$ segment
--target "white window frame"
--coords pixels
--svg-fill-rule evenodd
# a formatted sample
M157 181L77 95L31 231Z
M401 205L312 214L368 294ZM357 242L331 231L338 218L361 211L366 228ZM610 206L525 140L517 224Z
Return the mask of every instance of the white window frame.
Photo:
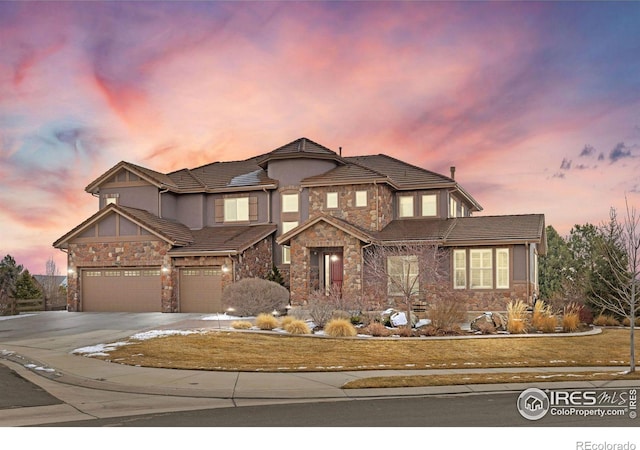
M414 195L402 195L398 197L398 217L403 218L410 217L414 217L415 212L414 205Z
M355 191L355 207L367 207L368 203L368 194L366 190L357 190L359 191Z
M453 271L454 275L453 284L454 289L466 289L467 285L467 267L466 262L467 258L467 254L466 250L453 250Z
M469 252L469 284L471 289L493 289L493 249L471 249Z
M437 206L437 194L423 194L421 197L421 215L424 217L435 217L438 215ZM427 210L429 210L429 214L426 213Z
M415 295L419 293L420 288L419 284L419 263L417 255L409 255L405 256L387 256L387 263L388 289L388 294L394 296L405 295L409 287L411 288L411 295ZM400 276L398 283L394 283L392 280ZM401 289L397 284L402 284L406 289Z
M297 221L289 221L287 222L282 222L282 234L284 234L291 230L295 228L299 225L299 222Z
M497 248L496 251L496 289L508 289L510 286L510 267L509 248Z
M282 197L282 202L281 211L284 213L295 213L299 212L299 193L285 193L287 194L282 194L281 199Z
M337 209L339 206L338 192L327 192L326 195L326 208L329 209Z
M249 222L249 197L238 197L236 198L224 198L224 222Z

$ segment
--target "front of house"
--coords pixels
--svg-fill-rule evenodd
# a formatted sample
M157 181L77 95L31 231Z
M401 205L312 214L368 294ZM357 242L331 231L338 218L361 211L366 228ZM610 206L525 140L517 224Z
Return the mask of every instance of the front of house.
M343 294L363 297L372 308L392 307L398 294L389 281L395 277L421 277L410 256L388 257L384 264L391 278L383 283L368 273L370 249L400 246L437 246L444 255L438 287L465 299L469 310L504 310L510 300L519 299L529 303L538 289L537 258L546 252L544 215L473 216L483 208L455 181L453 168L449 178L382 154L346 157L308 139L301 138L267 153L244 161L219 162L165 174L122 161L88 185L86 191L99 199L98 212L54 242L54 246L68 253L68 311L110 311L221 312L223 287L246 277L265 278L274 265L280 269L291 292L292 307L303 307L310 293L337 287ZM428 300L433 287L421 278L415 293L417 299Z

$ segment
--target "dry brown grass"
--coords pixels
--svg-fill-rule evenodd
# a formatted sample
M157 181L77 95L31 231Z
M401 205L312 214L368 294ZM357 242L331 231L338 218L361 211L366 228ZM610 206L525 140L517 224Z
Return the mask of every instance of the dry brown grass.
M299 371L454 368L586 366L626 366L629 361L628 330L608 329L597 335L550 337L541 336L529 337L491 336L461 339L397 338L339 339L321 337L261 334L226 331L212 331L204 334L176 335L142 341L130 340L131 344L119 347L108 356L99 358L125 364L169 368L238 371L272 371L276 372ZM640 360L640 349L636 356Z
M357 331L351 322L347 319L332 319L325 325L324 330L327 335L333 337L353 337L357 335Z
M594 325L599 326L620 326L620 322L612 315L606 314L601 314L595 318L593 322Z
M256 326L262 330L273 330L279 326L279 322L277 318L270 314L262 313L256 317L255 323L256 321Z
M562 321L562 325L563 331L568 332L574 332L578 330L580 326L581 321L578 313L576 312L568 312L563 315Z
M521 334L526 332L528 327L527 322L527 305L523 302L519 300L509 303L507 307L507 332L514 334Z
M294 320L286 321L284 326L284 330L291 334L296 335L307 335L312 333L308 325L305 321L297 319L292 319Z
M377 388L410 387L441 386L475 384L516 383L537 383L553 381L585 381L608 380L640 380L640 372L628 374L623 374L617 371L605 372L586 371L582 372L575 371L570 373L564 372L516 372L455 374L449 375L428 375L406 376L375 377L365 378L348 382L341 388L348 389Z
M231 323L231 327L235 329L248 329L252 328L253 324L251 322L247 321L234 321Z

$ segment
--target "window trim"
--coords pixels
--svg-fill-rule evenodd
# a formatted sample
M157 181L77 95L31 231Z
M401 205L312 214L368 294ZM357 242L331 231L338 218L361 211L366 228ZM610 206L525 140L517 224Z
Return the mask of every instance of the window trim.
M282 259L282 264L291 264L291 251L290 246L286 245L282 245L282 256L281 261Z
M449 216L450 218L454 218L458 217L457 210L458 206L458 202L453 196L449 196Z

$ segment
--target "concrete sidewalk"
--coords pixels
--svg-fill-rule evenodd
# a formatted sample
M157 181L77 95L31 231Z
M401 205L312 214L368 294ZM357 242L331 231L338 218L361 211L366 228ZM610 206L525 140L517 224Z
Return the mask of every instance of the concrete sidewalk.
M112 331L107 336L104 331L57 336L53 341L47 335L35 334L26 338L22 337L0 343L0 363L4 363L24 378L40 386L65 404L0 410L0 426L19 426L160 412L282 403L328 401L410 396L473 394L493 392L514 392L514 400L531 383L483 384L411 388L361 389L342 389L343 385L349 381L376 376L400 376L469 373L525 372L575 372L593 370L606 372L625 370L617 367L578 368L570 367L472 369L392 370L328 372L272 373L250 372L225 372L148 368L123 365L71 354L74 348L108 342L105 338L121 338L132 334L130 330ZM539 388L587 388L640 386L640 382L618 381L572 381L568 382L541 382L534 385ZM193 318L166 325L172 327L194 328Z

